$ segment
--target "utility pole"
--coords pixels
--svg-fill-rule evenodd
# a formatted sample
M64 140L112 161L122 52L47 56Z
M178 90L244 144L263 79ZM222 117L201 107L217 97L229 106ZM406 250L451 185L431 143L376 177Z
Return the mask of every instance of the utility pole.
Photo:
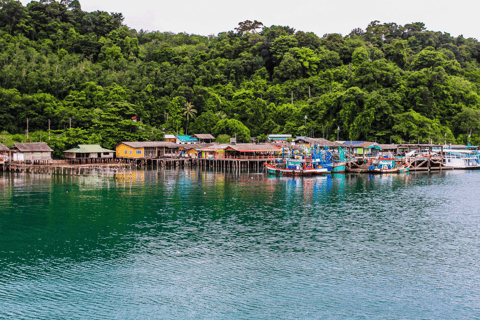
M305 115L305 135L307 132L306 124L307 120L307 115Z
M71 116L69 119L69 127L71 130Z
M311 89L309 85L309 99L311 99Z
M29 120L27 117L27 128L26 133L27 141L28 143L29 133Z

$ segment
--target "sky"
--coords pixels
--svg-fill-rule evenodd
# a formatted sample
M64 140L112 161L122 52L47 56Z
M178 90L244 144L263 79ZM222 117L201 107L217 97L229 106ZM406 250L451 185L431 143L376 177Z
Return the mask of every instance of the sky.
M231 30L238 26L239 22L247 20L258 20L266 26L277 25L290 26L298 31L313 32L321 37L324 33L340 33L346 36L353 29L358 27L365 29L371 21L378 20L383 23L392 22L402 25L413 22L424 22L428 30L446 32L453 36L464 35L464 37L480 38L480 29L477 24L477 9L474 0L404 0L400 1L380 0L252 0L235 1L215 0L129 0L80 0L83 11L93 11L122 12L125 18L124 23L130 27L138 30L184 32L192 34L209 35ZM25 6L30 0L20 0Z

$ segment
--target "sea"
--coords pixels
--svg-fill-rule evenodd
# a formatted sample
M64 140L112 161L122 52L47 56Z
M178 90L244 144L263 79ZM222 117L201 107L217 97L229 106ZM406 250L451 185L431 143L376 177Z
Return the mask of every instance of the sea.
M82 176L35 174L0 174L0 319L480 319L480 171L447 171L435 173L413 173L388 175L340 174L310 177L281 177L264 174L192 170L153 170L149 169L108 175L99 173Z

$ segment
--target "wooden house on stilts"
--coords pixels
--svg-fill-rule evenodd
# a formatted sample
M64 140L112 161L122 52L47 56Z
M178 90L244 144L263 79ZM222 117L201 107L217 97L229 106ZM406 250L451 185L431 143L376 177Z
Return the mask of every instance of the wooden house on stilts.
M113 160L115 151L103 148L99 145L78 145L77 147L69 150L64 151L65 155L65 159L73 163L104 163Z
M46 143L42 142L40 143L15 143L11 150L11 157L10 161L18 162L22 162L36 164L43 164L52 161L52 153L53 151Z

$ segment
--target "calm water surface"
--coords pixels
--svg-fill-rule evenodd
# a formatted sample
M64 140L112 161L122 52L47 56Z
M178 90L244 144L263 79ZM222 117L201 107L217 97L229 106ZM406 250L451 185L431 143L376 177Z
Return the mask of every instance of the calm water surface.
M480 172L453 172L383 176L346 175L306 178L282 178L248 173L237 175L211 172L173 171L140 171L121 179L109 177L65 177L41 175L0 176L0 318L25 319L310 319L327 318L443 319L480 318Z

